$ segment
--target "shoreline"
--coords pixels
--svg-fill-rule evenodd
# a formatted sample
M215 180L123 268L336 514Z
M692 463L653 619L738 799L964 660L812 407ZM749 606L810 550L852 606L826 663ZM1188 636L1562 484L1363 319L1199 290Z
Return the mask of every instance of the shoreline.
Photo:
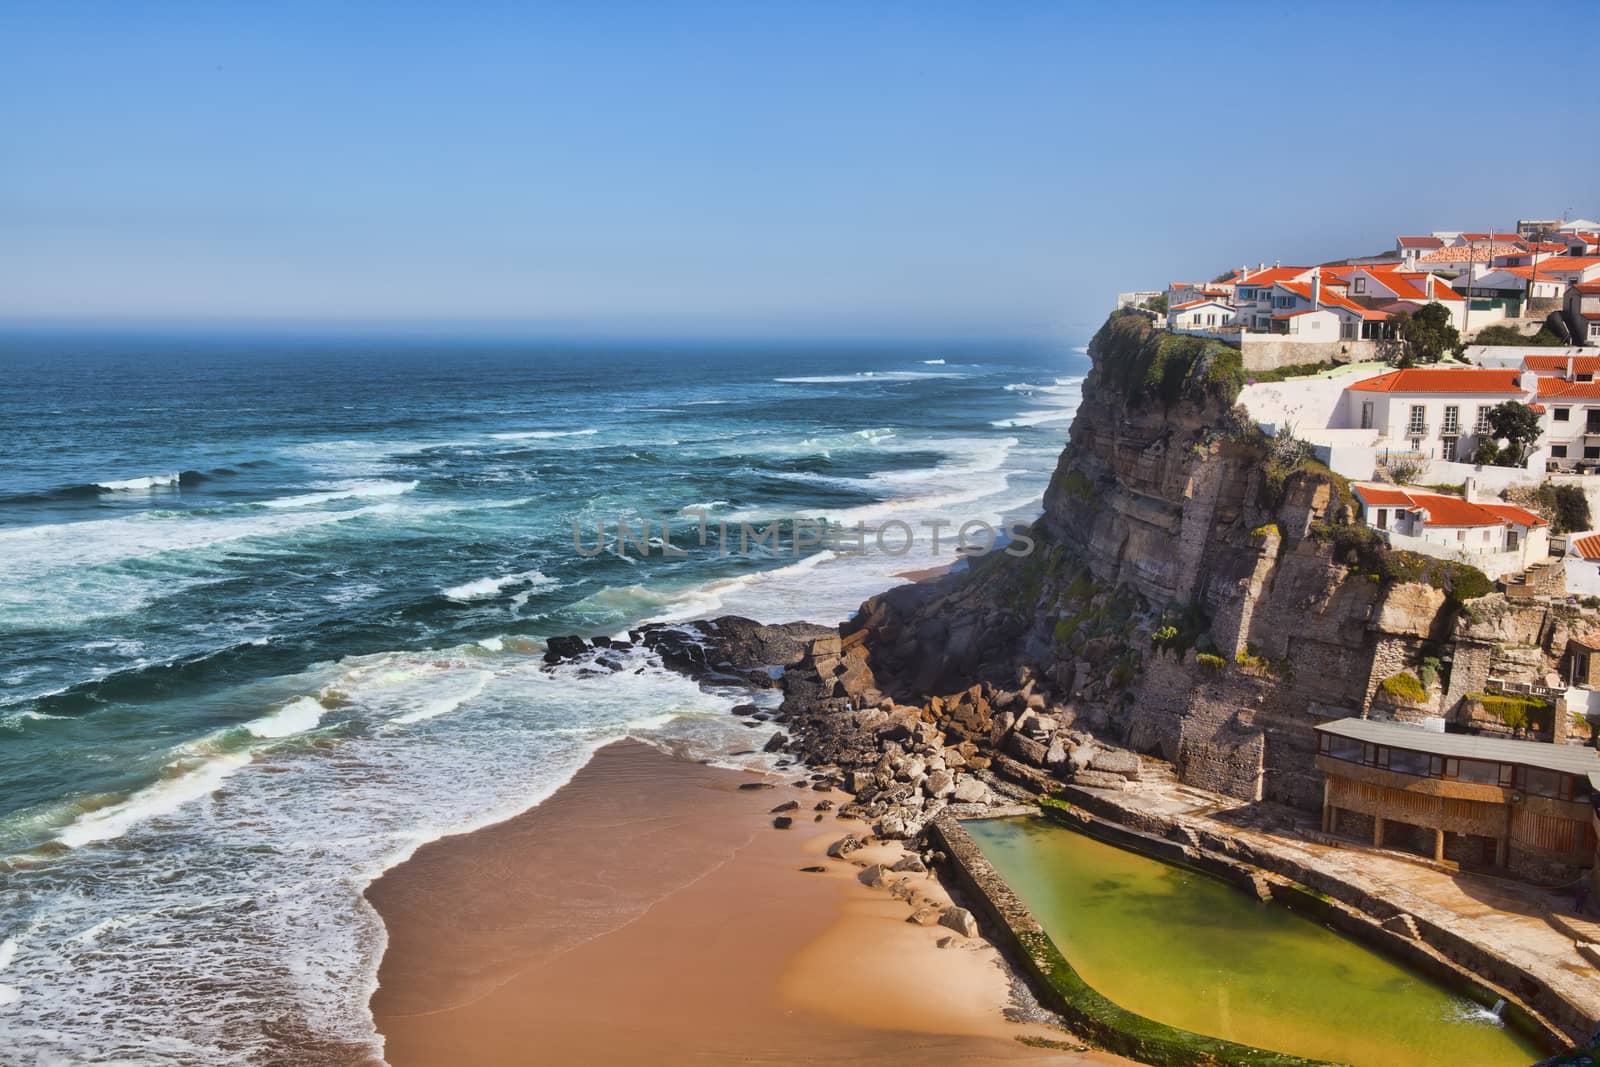
M541 803L501 823L428 843L365 888L388 934L369 1008L389 1063L401 1067L439 1063L521 1063L532 1046L555 1059L613 1063L875 1061L913 1054L931 1063L1123 1063L1117 1056L1030 1047L1016 1037L1078 1043L1060 1029L1006 1019L1014 1008L1010 974L993 945L940 926L906 922L912 903L949 900L934 875L910 875L891 892L861 883L864 867L905 854L899 843L874 845L842 861L825 856L829 843L864 824L835 814L846 794L816 791L800 766L770 777L691 762L629 739L600 748L574 777ZM792 830L774 829L772 808L793 801Z

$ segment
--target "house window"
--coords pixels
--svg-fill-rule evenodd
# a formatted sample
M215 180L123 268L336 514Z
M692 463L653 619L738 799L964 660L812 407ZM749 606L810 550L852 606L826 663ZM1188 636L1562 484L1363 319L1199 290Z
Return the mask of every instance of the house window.
M1475 426L1475 434L1482 435L1487 433L1491 430L1490 423L1490 414L1493 408L1486 406L1480 406L1477 410L1477 414Z
M1459 433L1459 406L1451 405L1444 408L1442 427L1442 434L1451 435Z
M1595 460L1600 459L1600 446L1584 446L1584 460Z
M1376 509L1375 515L1376 517L1376 528L1380 530L1387 530L1388 522L1388 509Z
M1441 458L1446 462L1455 462L1458 457L1458 438L1454 437L1447 437L1442 440L1441 447Z
M1360 428L1365 429L1369 429L1373 427L1373 402L1369 401L1363 401L1361 408L1361 417Z
M1425 409L1423 405L1411 405L1409 411L1408 434L1423 434L1425 430Z
M1550 449L1552 458L1561 459L1567 458L1568 453L1566 445L1563 444L1559 445L1552 445Z
M1570 408L1559 407L1553 409L1552 415L1553 421L1560 421L1564 422L1569 421L1570 415Z
M1578 373L1576 376L1576 381L1581 382L1589 382L1593 380L1593 373ZM1591 325L1590 336L1595 336L1599 335L1594 327Z
M1358 276L1355 280L1354 284L1355 288L1354 291L1358 294L1364 294L1366 290L1366 278Z
M1506 532L1506 551L1513 551L1517 550L1519 546L1519 535L1517 531L1509 528Z

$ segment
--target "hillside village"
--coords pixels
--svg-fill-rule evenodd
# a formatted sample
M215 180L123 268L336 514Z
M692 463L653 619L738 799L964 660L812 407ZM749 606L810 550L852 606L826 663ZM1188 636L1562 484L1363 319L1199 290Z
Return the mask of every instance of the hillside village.
M1553 885L1578 877L1600 892L1596 829L1600 827L1600 767L1593 754L1600 716L1600 222L1526 220L1503 232L1449 232L1397 237L1392 254L1308 266L1246 265L1205 282L1172 282L1165 289L1119 294L1119 315L1146 317L1157 345L1201 337L1243 371L1235 415L1268 443L1270 467L1321 472L1326 489L1253 532L1272 549L1242 586L1247 599L1284 582L1284 566L1312 565L1319 540L1355 571L1374 568L1370 545L1479 572L1449 627L1390 598L1347 619L1356 630L1403 633L1410 645L1374 655L1358 711L1331 699L1306 709L1316 734L1324 833ZM1242 669L1330 638L1313 636L1322 601L1308 593L1301 634L1258 633L1237 657ZM1184 498L1206 491L1191 476ZM1600 926L1579 940L1600 940Z
M1163 290L1119 294L1119 305L1151 316L1169 332L1215 339L1239 350L1248 381L1239 401L1268 435L1305 444L1318 461L1353 482L1360 518L1392 546L1472 565L1517 591L1579 597L1600 596L1600 528L1600 465L1600 221L1523 220L1507 232L1441 232L1397 236L1392 253L1313 266L1246 265L1206 282L1172 282Z

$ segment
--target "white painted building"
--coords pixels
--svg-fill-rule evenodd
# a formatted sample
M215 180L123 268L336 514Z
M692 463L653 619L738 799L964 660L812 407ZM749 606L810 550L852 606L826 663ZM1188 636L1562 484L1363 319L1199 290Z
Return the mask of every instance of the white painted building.
M1600 345L1600 277L1580 281L1570 286L1564 298L1564 316L1574 341L1586 345Z
M1518 506L1497 502L1484 502L1408 487L1357 484L1351 487L1360 507L1361 521L1381 534L1390 546L1474 565L1491 578L1526 570L1529 565L1545 560L1549 555L1548 524L1544 519ZM1466 482L1468 498L1472 495L1472 480Z
M1175 330L1207 330L1229 325L1233 322L1235 309L1221 299L1199 299L1169 306L1167 328Z
M1393 371L1352 384L1346 389L1342 425L1377 431L1377 439L1390 447L1449 462L1469 462L1480 435L1488 430L1488 413L1497 405L1509 400L1526 400L1534 391L1533 375L1517 370L1427 367Z

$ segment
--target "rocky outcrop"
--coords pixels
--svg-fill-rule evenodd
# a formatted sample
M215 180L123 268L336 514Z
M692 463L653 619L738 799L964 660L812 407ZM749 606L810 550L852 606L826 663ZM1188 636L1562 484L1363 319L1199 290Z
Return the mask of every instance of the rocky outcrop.
M1023 559L997 553L941 583L900 588L866 603L836 646L828 639L786 677L786 709L804 718L806 707L837 709L839 717L801 728L802 751L849 765L872 760L862 732L906 741L939 730L965 762L1007 759L1008 765L1114 789L1144 754L1172 764L1184 781L1224 794L1314 809L1321 801L1311 726L1341 716L1390 713L1391 704L1373 700L1385 678L1432 663L1427 703L1416 716L1448 715L1462 703L1459 686L1441 681L1455 648L1480 649L1485 627L1538 648L1546 663L1558 623L1537 617L1551 609L1478 597L1458 634L1458 610L1469 591L1464 569L1385 551L1351 521L1352 502L1343 480L1303 457L1277 457L1233 401L1225 355L1159 340L1140 316L1111 321L1090 347L1095 366L1032 535L1036 548ZM1483 670L1506 670L1504 653L1483 658ZM1122 750L1096 763L1091 744Z

